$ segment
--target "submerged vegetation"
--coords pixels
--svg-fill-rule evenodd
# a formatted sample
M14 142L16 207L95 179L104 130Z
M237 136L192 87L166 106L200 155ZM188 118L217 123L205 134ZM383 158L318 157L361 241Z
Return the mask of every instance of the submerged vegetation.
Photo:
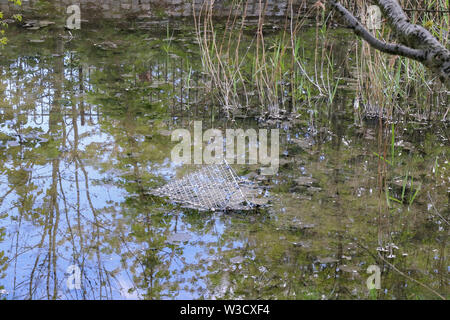
M288 15L274 27L276 32L269 30L271 25L263 13L266 2L260 2L262 13L252 28L246 13L248 1L234 1L226 22L217 23L214 18L211 4L206 1L199 16L195 17L197 38L202 54L203 66L212 79L214 91L227 111L255 109L277 117L281 113L295 113L305 107L311 109L321 99L333 104L338 86L347 86L355 91L355 112L361 112L371 116L390 118L392 115L409 118L446 120L448 112L448 91L439 79L418 62L405 58L381 53L362 41L356 41L341 57L333 53L339 49L333 48L336 32L330 32L332 23L331 12L326 11L323 5L311 6L307 14L296 12L291 1ZM417 10L412 16L412 22L427 27L444 46L448 45L449 16L444 13L449 11L448 1L436 0ZM358 0L351 7L363 17L367 16L367 3L363 0ZM388 40L393 32L383 23L382 28L374 31L377 37ZM315 34L305 34L305 26L311 25L311 16L315 16ZM344 32L339 37L345 37L350 43L350 33L344 36ZM242 15L234 15L235 12L242 12Z

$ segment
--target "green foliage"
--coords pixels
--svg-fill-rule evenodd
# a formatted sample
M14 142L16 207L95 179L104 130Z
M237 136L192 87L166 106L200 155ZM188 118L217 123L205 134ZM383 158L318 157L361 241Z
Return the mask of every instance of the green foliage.
M54 271L60 284L67 261L84 264L83 281L90 281L87 296L96 298L108 291L126 277L131 283L124 291L147 299L176 298L180 292L193 297L268 299L370 299L431 298L423 288L412 283L404 287L404 279L390 270L382 279L383 287L390 290L367 293L364 268L368 265L381 263L373 256L380 233L389 233L403 252L408 252L411 258L399 256L392 262L416 279L436 288L446 269L445 262L429 258L442 236L435 223L428 221L422 195L431 192L438 208L447 208L448 147L440 143L439 135L431 131L411 141L424 150L409 150L396 144L403 139L414 137L399 124L388 128L386 154L380 161L388 165L388 183L402 178L402 185L388 194L403 204L390 199L389 225L383 228L375 222L387 203L376 194L377 163L369 159L378 142L358 137L351 117L324 112L321 104L313 105L318 89L300 72L294 73L295 93L303 103L309 101L316 111L308 121L303 118L299 125L289 123L289 135L311 136L310 126L316 126L318 131L311 149L283 140L283 146L289 151L284 160L292 160L271 183L270 193L276 197L269 212L235 214L201 213L179 208L148 194L149 189L164 183L168 171L183 174L187 168L173 168L168 160L171 148L170 137L161 132L188 126L192 120L211 116L211 127L230 126L220 120L223 115L210 107L215 102L204 88L211 86L201 81L203 72L195 42L178 29L163 25L159 33L122 32L106 27L96 33L84 30L61 50L62 38L35 46L28 43L28 35L21 32L14 34L14 41L21 45L7 47L1 62L4 71L0 85L0 121L3 125L0 134L0 172L12 193L4 202L11 221L1 225L28 226L26 237L20 228L19 248L35 250L24 239L45 237L36 255L36 279L48 280L51 288ZM266 60L258 59L250 49L242 69L242 80L235 80L233 90L252 81L252 70L263 61L280 68L274 74L274 79L282 80L293 62L282 57L286 43L279 33L266 34ZM315 43L316 30L312 27L296 39L295 51L297 58L312 62L304 66L314 75ZM324 55L324 83L340 98L342 93L332 78L339 76L337 56ZM318 181L298 192L292 189L301 170ZM35 128L34 117L48 100L49 115L41 129ZM181 98L188 90L195 93L199 86L200 102L181 103ZM177 232L189 233L193 238L187 243L168 241ZM15 134L32 135L46 140L22 141L15 145L6 145L18 139ZM107 41L117 44L120 50L100 48ZM259 123L247 119L239 125L259 127ZM317 257L331 257L334 263L320 263ZM344 271L346 266L360 267L357 273ZM244 38L242 48L250 47L252 38ZM281 83L274 92L280 96L285 85ZM22 89L9 91L3 83ZM41 284L47 281L33 281L33 289ZM29 272L19 280L30 281ZM11 240L3 236L3 244ZM97 110L100 122L95 122Z
M366 105L375 105L384 109L389 115L398 109L407 114L418 112L424 112L430 108L429 101L434 98L446 100L448 92L445 86L422 64L407 58L388 55L371 48L366 42L360 40L360 46L357 50L358 68L357 73L359 94ZM419 11L412 10L407 12L411 22L426 27L443 45L448 47L449 13L449 0L432 0L430 1L419 1L418 6ZM393 31L386 23L377 33L377 37L384 41L388 41ZM366 1L359 1L356 5L363 11ZM440 116L440 112L436 112L436 116ZM407 3L403 4L407 7Z
M418 194L421 188L421 184L417 187L414 186L414 177L409 175L409 172L402 176L404 176L401 190L401 194L400 198L395 197L395 196L390 194L392 189L386 187L386 199L389 207L391 207L391 201L401 204L406 203L411 206ZM386 158L379 154L375 152L374 153L379 159L389 164L391 170L395 170L397 164L395 156L396 152L395 143L395 126L393 122L391 125L391 129L390 150L391 160L387 160ZM406 197L407 186L409 195L408 200Z
M5 30L8 26L7 22L5 21L4 20L4 16L2 12L0 10L0 47L2 47L8 43L8 39L5 35ZM15 20L21 22L22 20L22 15L20 14L15 14L11 17ZM13 2L16 6L21 6L21 0L8 0L9 2Z

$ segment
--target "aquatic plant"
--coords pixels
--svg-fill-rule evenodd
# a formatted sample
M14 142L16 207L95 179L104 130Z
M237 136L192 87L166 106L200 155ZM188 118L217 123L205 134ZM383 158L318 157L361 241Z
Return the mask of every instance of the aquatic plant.
M8 39L5 34L6 34L5 29L6 28L8 27L8 23L4 18L3 12L0 11L0 46L3 46L7 44L8 40ZM20 14L15 14L11 17L18 22L22 21L22 15ZM17 6L21 6L21 0L9 0L7 1L12 2Z

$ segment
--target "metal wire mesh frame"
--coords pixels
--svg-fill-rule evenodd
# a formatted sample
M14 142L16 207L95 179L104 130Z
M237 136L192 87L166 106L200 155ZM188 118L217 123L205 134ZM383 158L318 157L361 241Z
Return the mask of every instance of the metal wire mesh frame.
M245 183L225 160L223 163L217 164L206 165L197 171L189 174L180 179L168 183L152 192L156 196L168 197L175 202L197 210L208 210L212 211L221 210L251 210L254 206L249 199L250 195L246 195L242 190L241 185Z

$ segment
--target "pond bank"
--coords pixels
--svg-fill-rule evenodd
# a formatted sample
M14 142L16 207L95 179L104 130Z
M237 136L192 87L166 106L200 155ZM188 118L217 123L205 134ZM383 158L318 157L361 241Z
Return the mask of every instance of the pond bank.
M9 15L19 12L26 14L28 17L41 18L50 15L59 8L66 8L71 5L76 4L80 4L81 13L83 17L90 18L94 17L107 19L140 18L185 17L192 17L194 10L197 14L201 9L205 1L201 0L188 1L174 0L104 0L100 1L96 0L54 0L48 1L36 0L24 1L21 7L17 7L12 3L5 0L0 0L0 10ZM266 16L273 17L285 17L290 9L289 5L289 1L264 1L254 0L248 2L246 9L246 16L258 18L262 11ZM231 6L229 1L214 1L214 15L218 17L225 17L229 15ZM293 11L306 11L306 8L315 2L311 0L293 0ZM245 6L242 6L242 10L235 11L234 14L239 15L243 13Z

